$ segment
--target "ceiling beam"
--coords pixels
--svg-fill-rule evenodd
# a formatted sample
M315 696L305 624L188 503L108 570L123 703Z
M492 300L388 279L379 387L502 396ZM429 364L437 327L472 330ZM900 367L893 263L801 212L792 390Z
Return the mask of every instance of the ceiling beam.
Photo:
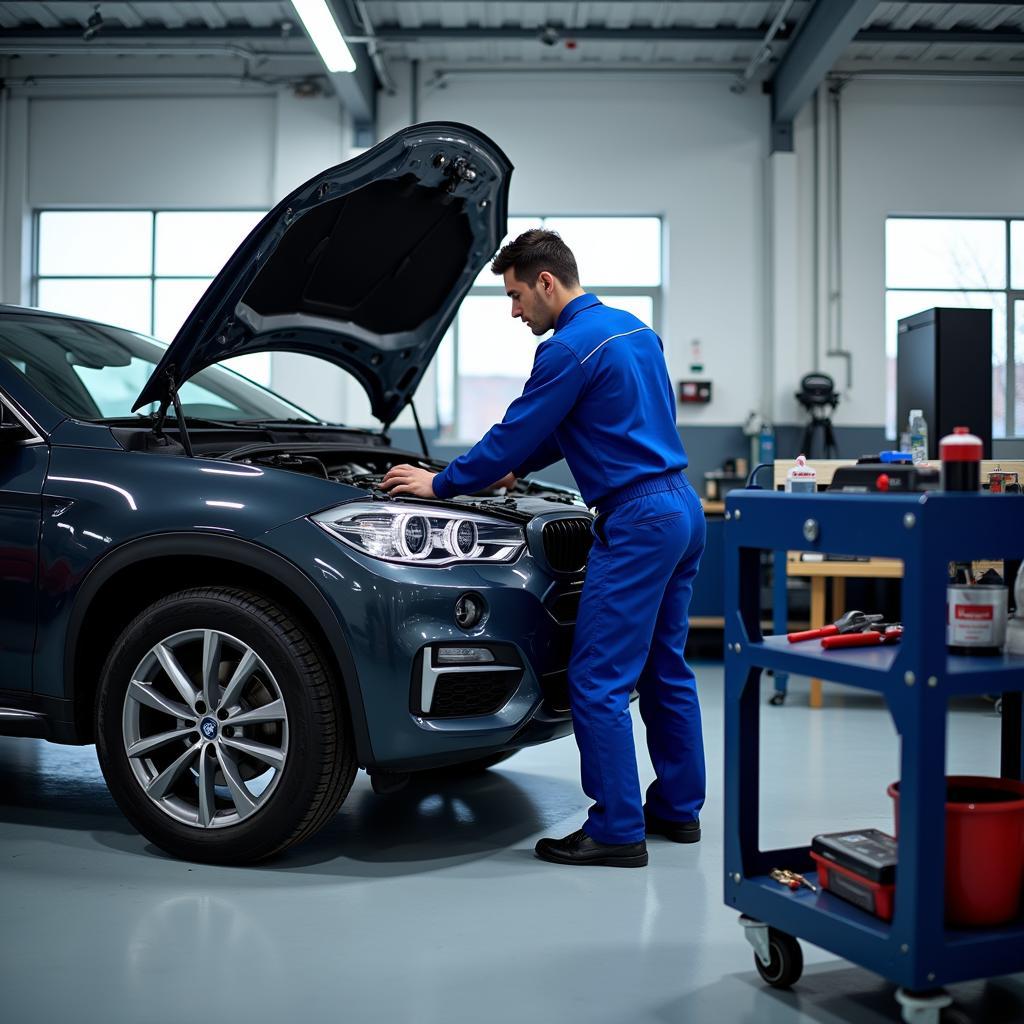
M267 42L291 39L302 36L300 25L287 22L282 26L259 28L245 26L164 28L156 26L129 28L107 25L87 44L97 48L110 43L141 40L202 42L221 40ZM962 28L940 30L928 28L899 30L876 27L851 33L839 47L837 35L814 34L814 41L829 42L831 51L853 42L880 44L967 44L1024 46L1024 31L1016 28L985 30ZM750 29L729 27L709 28L640 26L629 28L570 28L553 26L559 38L580 41L701 42L761 42L765 33L764 27ZM421 41L470 42L491 41L539 42L542 29L527 29L515 25L496 28L424 26L416 29L384 25L374 27L374 38L382 45L412 44ZM63 26L52 28L14 26L0 29L0 40L33 42L81 40L83 28ZM828 13L820 16L830 21L840 9L873 8L878 0L828 0L824 7L813 9L808 19L819 9ZM777 34L776 40L794 40L779 68L779 72L800 43L788 25ZM342 29L351 47L360 47L370 39L357 28L350 34ZM812 50L810 39L802 48Z
M572 28L553 26L560 38L576 40L705 41L713 42L761 41L765 29L669 27L599 28ZM301 33L300 24L285 22L283 26L255 28L243 25L223 28L189 27L164 28L156 25L134 28L106 25L92 39L97 46L108 40L131 40L155 38L167 41L178 39L196 39L278 40ZM374 38L380 43L404 44L420 41L539 41L543 29L506 26L497 28L424 26L416 28L381 25L374 27ZM63 25L59 28L11 27L0 29L0 39L15 38L29 40L82 38L83 27ZM351 35L342 27L343 33L351 44L361 45L367 38L356 29ZM336 12L345 7L337 0L332 0L332 6ZM783 29L777 38L786 38L790 29Z
M946 30L927 28L914 28L902 30L882 28L861 29L852 40L859 43L905 44L956 44L1013 45L1024 46L1024 32L1019 28L1010 27L1006 28L999 27L989 30L974 30L965 26Z
M261 28L246 26L209 27L201 26L167 27L148 25L138 28L127 28L106 23L89 41L82 40L84 28L64 25L53 28L40 28L36 26L17 26L0 28L0 41L68 41L81 40L83 44L96 48L122 41L191 42L231 41L248 42L281 42L305 37L300 24L289 21L273 27Z
M362 147L372 145L377 139L377 97L380 85L366 43L354 41L361 33L347 3L342 0L327 0L356 64L356 69L349 73L327 73L327 77L353 122L354 145Z
M818 0L805 16L770 81L772 96L771 152L791 152L793 148L793 120L813 94L849 44L856 38L860 29L877 6L877 0Z

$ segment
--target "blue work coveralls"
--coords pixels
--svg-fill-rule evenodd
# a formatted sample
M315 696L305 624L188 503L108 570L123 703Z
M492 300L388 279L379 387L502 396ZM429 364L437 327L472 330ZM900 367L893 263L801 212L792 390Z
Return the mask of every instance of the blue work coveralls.
M647 807L658 817L679 822L695 821L705 798L705 769L700 712L694 676L684 659L692 585L705 543L705 521L698 497L682 472L688 461L675 425L675 402L659 337L631 313L605 306L591 293L574 298L560 313L553 336L539 343L530 379L501 422L433 479L433 491L442 498L479 491L512 470L523 476L565 458L587 504L598 510L569 666L569 688L584 791L594 801L583 829L599 843L633 843L646 837L629 704L631 692L637 688L656 780L646 792Z

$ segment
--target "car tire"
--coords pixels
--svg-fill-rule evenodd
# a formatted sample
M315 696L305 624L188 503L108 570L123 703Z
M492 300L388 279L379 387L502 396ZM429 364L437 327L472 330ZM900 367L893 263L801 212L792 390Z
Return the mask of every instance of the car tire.
M119 807L136 829L164 851L187 860L225 864L252 864L272 857L311 836L334 815L352 785L357 766L349 718L338 684L313 638L287 612L260 595L234 588L204 587L176 592L150 605L128 625L117 640L102 671L97 700L97 749L102 772Z

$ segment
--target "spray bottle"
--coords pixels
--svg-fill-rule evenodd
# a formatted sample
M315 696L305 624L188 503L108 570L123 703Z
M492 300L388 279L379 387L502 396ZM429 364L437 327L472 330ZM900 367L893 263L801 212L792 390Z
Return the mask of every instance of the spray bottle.
M791 467L787 473L785 488L786 493L816 493L816 468L807 465L806 457L802 454L797 457L795 465Z

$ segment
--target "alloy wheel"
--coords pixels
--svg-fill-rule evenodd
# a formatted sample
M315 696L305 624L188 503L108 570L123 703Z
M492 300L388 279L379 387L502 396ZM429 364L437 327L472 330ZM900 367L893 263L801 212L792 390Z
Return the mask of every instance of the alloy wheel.
M157 643L146 653L133 673L123 703L122 726L125 748L133 774L148 798L167 815L181 823L205 830L235 825L259 811L270 798L284 769L288 753L288 716L282 693L271 671L251 647L231 635L215 629L193 629L174 634Z

